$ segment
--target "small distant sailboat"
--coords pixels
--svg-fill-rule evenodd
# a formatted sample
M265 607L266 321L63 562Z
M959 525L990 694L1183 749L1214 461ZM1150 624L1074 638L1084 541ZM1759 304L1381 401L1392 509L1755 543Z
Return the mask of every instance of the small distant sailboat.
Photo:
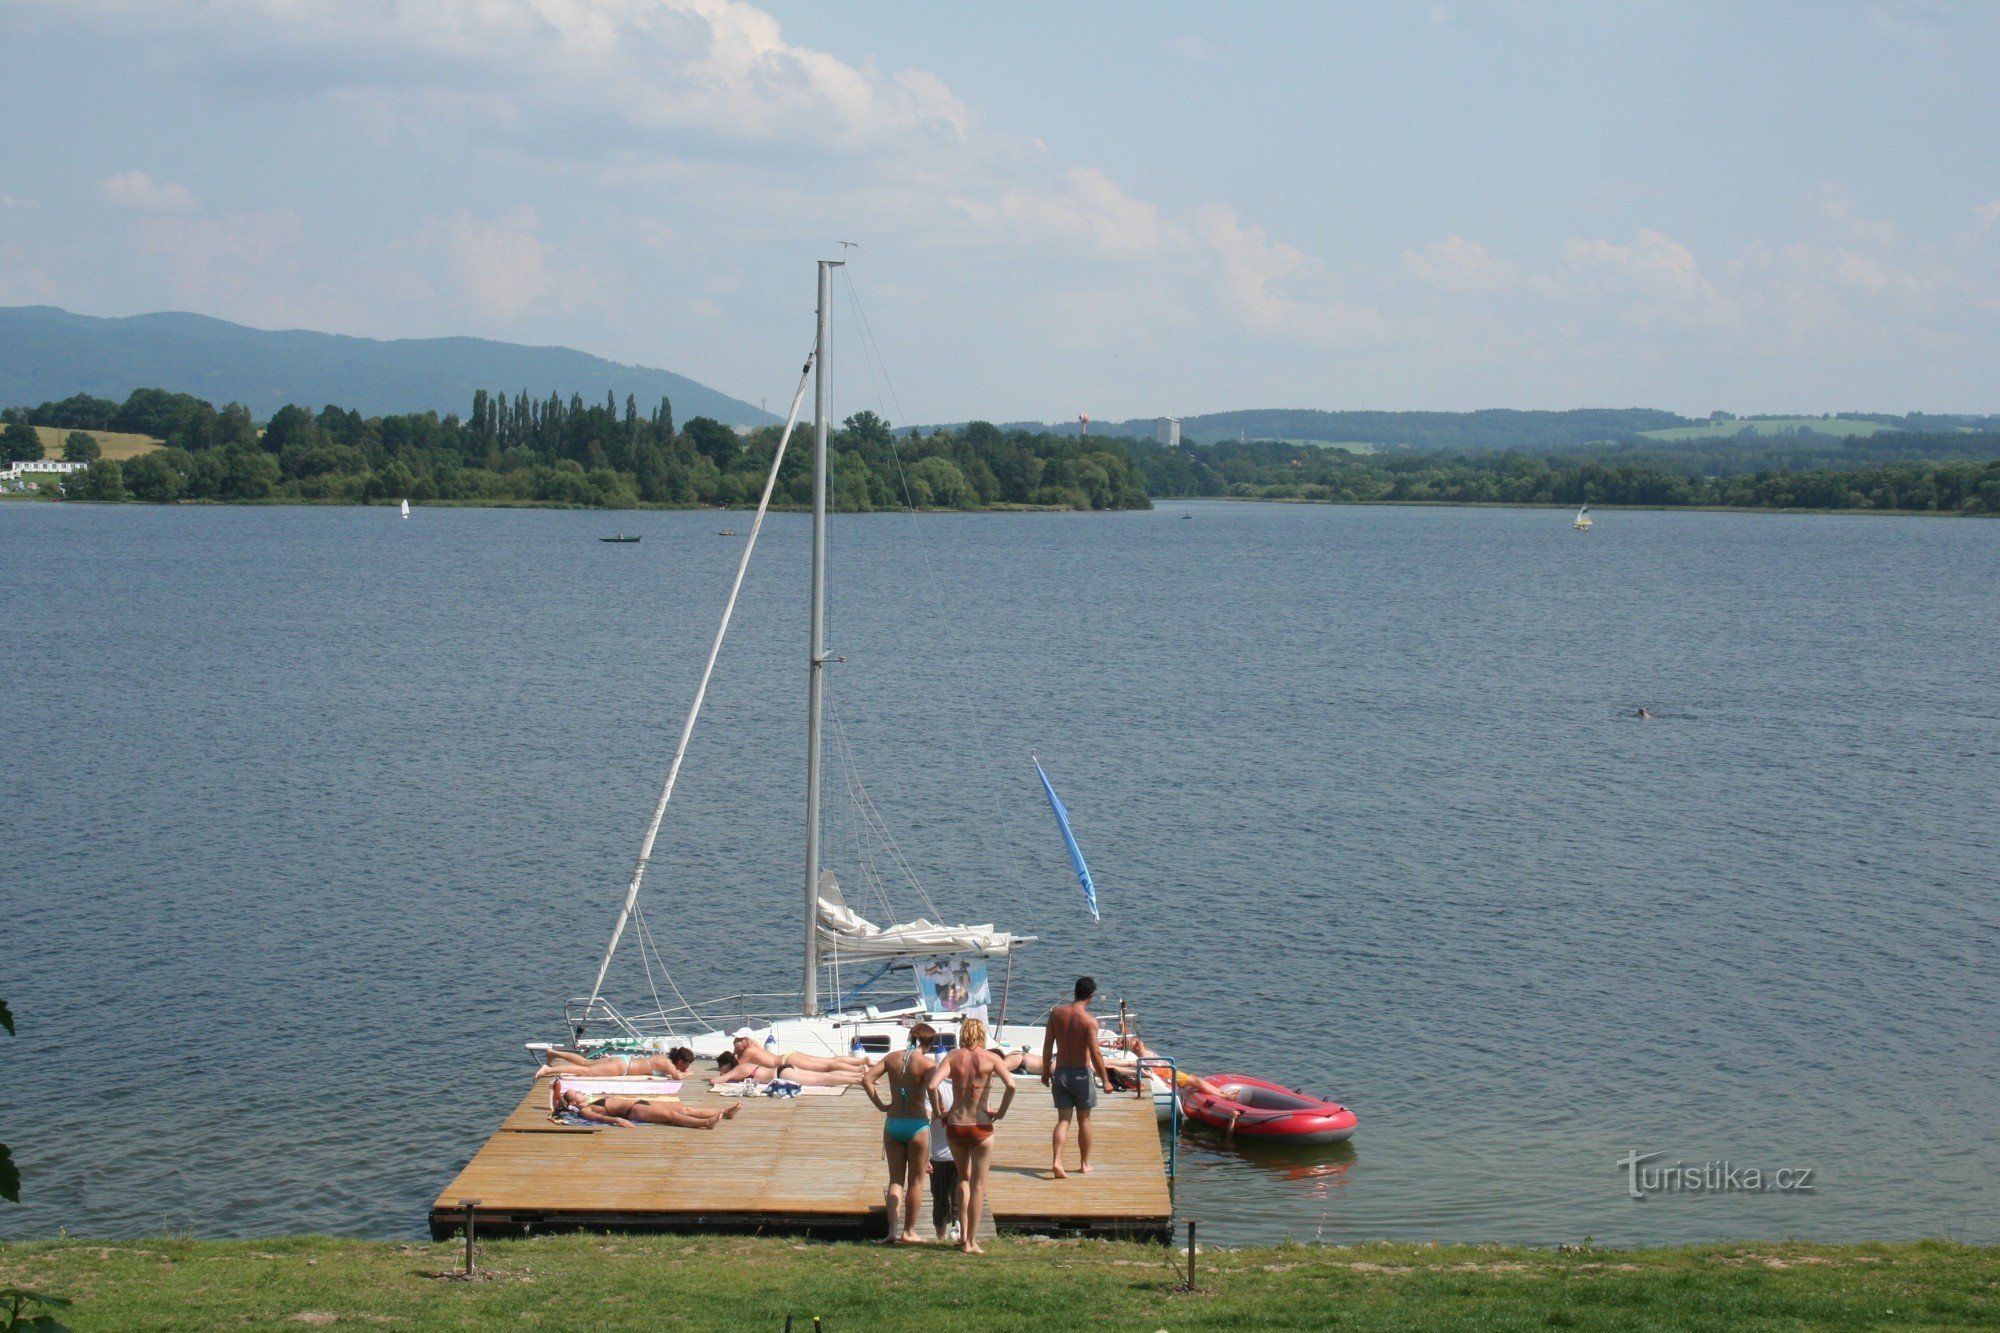
M410 507L409 502L406 498L401 501L400 509L401 517L406 520L410 518Z
M1589 510L1587 504L1580 508L1573 524L1573 530L1586 533L1592 529L1594 520L1589 516Z
M599 541L607 543L622 544L639 543L643 538L638 535L627 535L622 532L615 536L600 537Z

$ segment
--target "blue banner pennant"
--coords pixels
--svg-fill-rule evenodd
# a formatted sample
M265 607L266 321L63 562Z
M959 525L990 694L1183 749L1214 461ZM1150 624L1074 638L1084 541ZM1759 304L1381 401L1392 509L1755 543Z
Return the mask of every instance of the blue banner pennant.
M1087 907L1095 921L1101 921L1094 881L1070 826L1067 810L1056 793L1045 771L1035 757L1035 765L1077 875Z

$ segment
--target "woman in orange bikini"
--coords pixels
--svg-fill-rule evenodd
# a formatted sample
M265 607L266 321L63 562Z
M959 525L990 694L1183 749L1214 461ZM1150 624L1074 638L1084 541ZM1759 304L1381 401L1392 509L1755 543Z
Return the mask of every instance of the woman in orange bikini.
M947 1139L960 1175L957 1186L961 1224L960 1251L971 1255L984 1253L976 1241L985 1193L995 1123L1005 1115L1018 1088L1002 1057L988 1049L985 1023L969 1017L961 1026L957 1048L932 1072L927 1085L933 1091L949 1080L954 1097L949 1111L941 1108L941 1099L933 1097L933 1109L944 1121ZM997 1077L1006 1087L1000 1106L989 1111L986 1103L992 1080Z

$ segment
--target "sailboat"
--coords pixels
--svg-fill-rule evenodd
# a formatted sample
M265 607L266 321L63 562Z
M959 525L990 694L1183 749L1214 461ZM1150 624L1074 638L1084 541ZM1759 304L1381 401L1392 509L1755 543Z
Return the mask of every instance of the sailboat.
M400 510L401 517L406 520L410 518L410 507L409 502L406 498L401 501Z
M1593 525L1593 521L1589 514L1587 503L1579 509L1573 524L1573 530L1581 532L1589 532Z
M879 1055L905 1047L910 1025L928 1021L952 1045L965 1018L982 1018L996 1047L1041 1053L1046 1009L1029 1004L1028 1022L1009 1021L1014 952L1037 937L1001 929L997 924L945 924L912 872L907 878L932 914L880 926L856 909L823 856L821 808L825 698L826 630L830 274L841 262L819 261L816 341L803 370L738 562L735 577L591 991L563 1004L564 1043L594 1053L661 1051L684 1044L703 1057L729 1050L736 1034L748 1028L751 1039L779 1049L826 1055ZM640 905L641 888L767 513L782 461L797 426L809 380L814 391L810 611L807 698L808 759L805 798L802 984L798 992L757 991L695 1002L685 1000L653 942ZM651 1008L627 1013L606 996L606 980L621 941L633 926L651 990ZM1164 1060L1141 1062L1156 1113L1165 1120L1176 1108ZM1096 916L1095 891L1051 786L1047 790ZM860 882L888 907L875 858L856 857ZM862 791L857 806L862 820L880 829L880 817ZM889 839L886 860L907 870L907 862ZM1106 1047L1129 1036L1106 1022ZM675 1003L660 999L661 977ZM846 788L859 792L858 780L850 775ZM531 1053L547 1043L529 1042Z

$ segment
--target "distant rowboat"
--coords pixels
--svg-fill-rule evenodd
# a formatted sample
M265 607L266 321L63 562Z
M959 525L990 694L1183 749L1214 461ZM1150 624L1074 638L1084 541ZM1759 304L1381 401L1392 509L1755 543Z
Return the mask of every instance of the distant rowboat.
M641 536L629 536L622 533L618 535L598 538L601 542L612 543L636 543L642 540Z

